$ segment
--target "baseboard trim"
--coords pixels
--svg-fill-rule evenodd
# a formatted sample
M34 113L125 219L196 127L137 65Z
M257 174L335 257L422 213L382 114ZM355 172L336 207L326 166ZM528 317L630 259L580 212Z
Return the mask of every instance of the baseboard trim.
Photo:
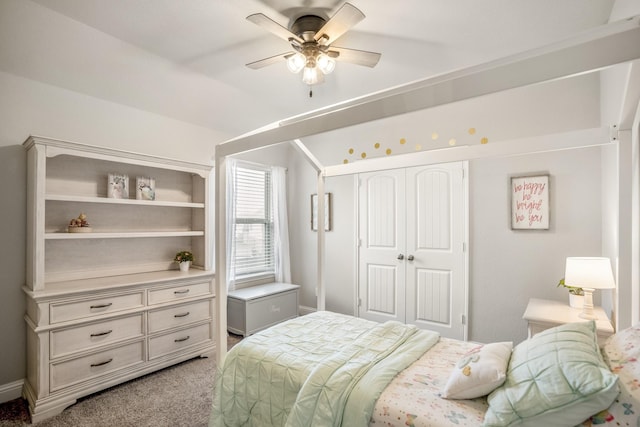
M0 403L4 403L18 398L22 396L22 390L24 383L24 379L20 379L11 383L0 385Z
M304 306L300 305L299 308L299 314L302 315L306 315L314 312L317 311L316 308L312 307Z

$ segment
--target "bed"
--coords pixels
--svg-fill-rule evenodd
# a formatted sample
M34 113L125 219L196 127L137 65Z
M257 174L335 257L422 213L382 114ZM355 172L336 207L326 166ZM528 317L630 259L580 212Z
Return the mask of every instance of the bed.
M510 343L477 344L439 337L437 333L394 322L380 323L329 312L317 312L282 323L243 340L231 350L217 372L210 426L416 426L492 426L521 425L570 426L574 425L639 426L640 394L640 327L630 328L611 337L600 353L593 322L570 324L548 330L512 348Z

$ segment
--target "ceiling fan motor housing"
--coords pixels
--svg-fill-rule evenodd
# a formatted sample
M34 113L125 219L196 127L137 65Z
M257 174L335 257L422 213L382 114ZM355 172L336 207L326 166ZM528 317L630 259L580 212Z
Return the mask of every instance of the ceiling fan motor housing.
M296 19L291 26L291 32L299 37L306 42L311 42L315 41L314 37L317 32L323 27L326 22L325 19L315 15L305 15Z

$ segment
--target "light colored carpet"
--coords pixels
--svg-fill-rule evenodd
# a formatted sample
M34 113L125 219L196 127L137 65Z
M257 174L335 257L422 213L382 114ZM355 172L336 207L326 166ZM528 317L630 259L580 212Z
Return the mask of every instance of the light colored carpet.
M211 407L216 365L214 358L196 358L94 394L81 399L58 415L34 424L30 424L25 401L19 399L0 405L0 427L21 427L30 425L40 427L170 427L194 427L207 426ZM230 336L229 341L229 348L239 341L239 337Z

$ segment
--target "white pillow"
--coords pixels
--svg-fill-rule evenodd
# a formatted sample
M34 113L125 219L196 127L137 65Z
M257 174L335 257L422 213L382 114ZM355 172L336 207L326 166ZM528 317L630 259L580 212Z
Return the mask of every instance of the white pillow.
M485 396L504 383L506 376L506 372L513 346L512 342L501 342L478 346L469 352L459 361L451 374L442 395L446 399L470 399Z

